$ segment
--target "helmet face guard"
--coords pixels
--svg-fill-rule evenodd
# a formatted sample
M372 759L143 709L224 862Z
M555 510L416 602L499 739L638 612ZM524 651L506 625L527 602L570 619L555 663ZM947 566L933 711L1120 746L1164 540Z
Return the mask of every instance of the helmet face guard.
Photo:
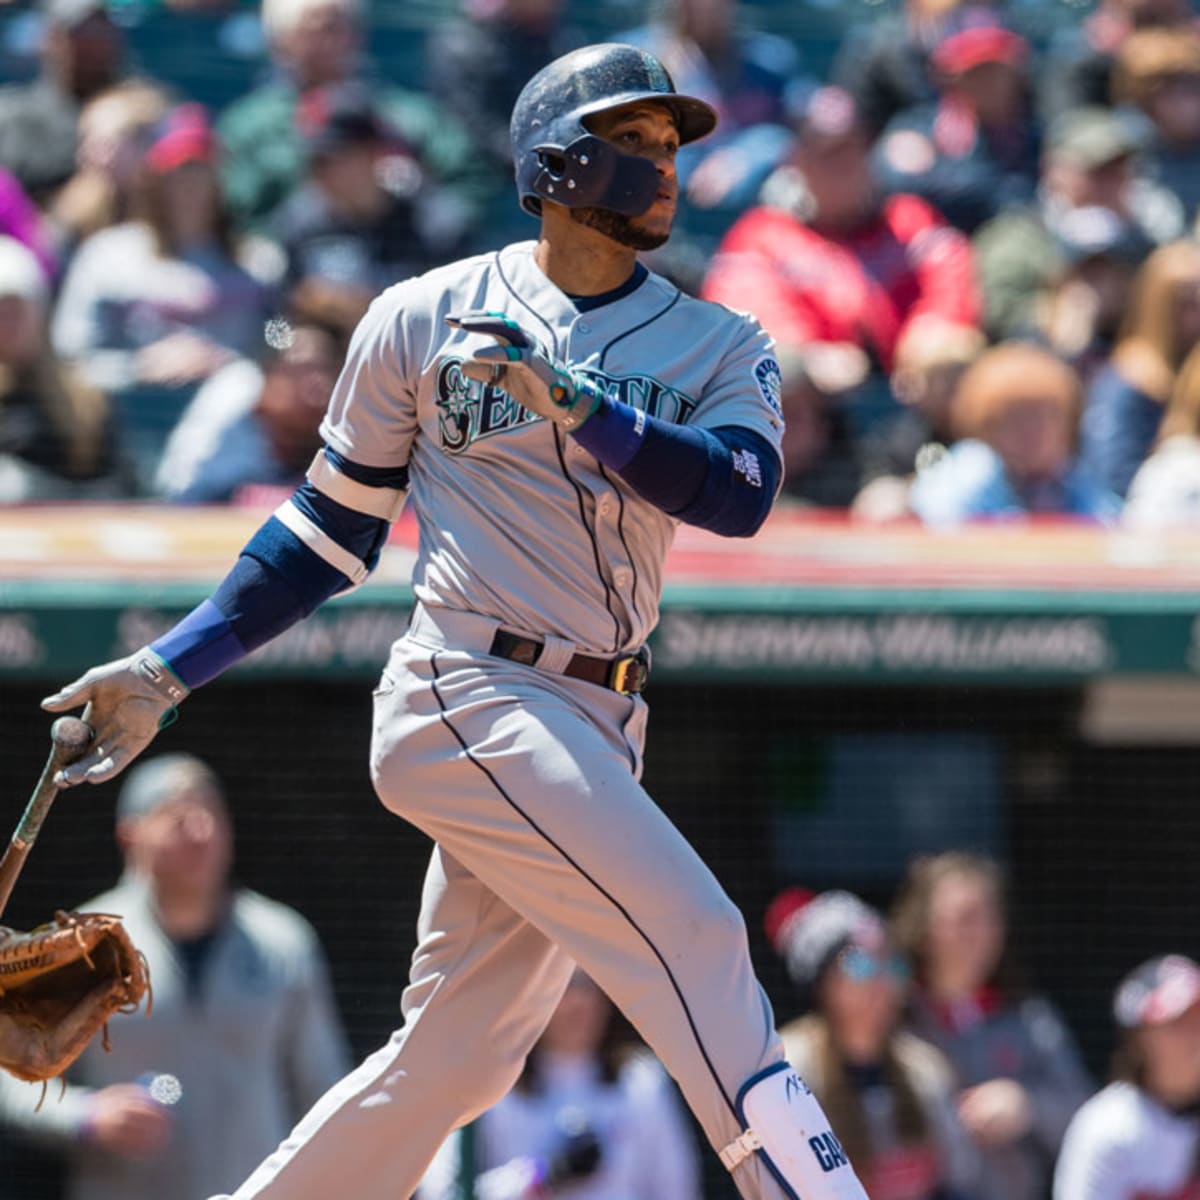
M543 167L533 179L532 190L539 196L572 208L595 207L613 211L629 217L645 213L653 203L659 187L659 172L649 159L622 153L609 143L591 133L574 139L568 146L540 145L533 149Z
M654 56L635 47L613 43L588 46L557 59L535 75L523 89L514 108L510 129L518 193L524 210L538 216L544 199L572 208L598 207L629 216L641 215L652 205L659 186L658 168L648 159L624 153L591 132L587 125L588 117L639 103L660 105L672 112L682 145L704 136L716 126L716 114L706 102L677 93L669 75Z

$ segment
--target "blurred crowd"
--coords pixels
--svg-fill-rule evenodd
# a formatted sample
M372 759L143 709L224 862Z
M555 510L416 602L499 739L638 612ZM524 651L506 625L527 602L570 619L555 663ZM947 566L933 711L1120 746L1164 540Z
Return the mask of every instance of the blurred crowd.
M688 291L754 313L779 343L786 417L787 500L879 522L916 518L934 526L1058 513L1080 521L1158 526L1200 522L1200 35L1191 0L1102 0L1052 28L1018 3L910 0L872 6L869 23L848 22L838 53L817 64L801 38L769 31L771 7L728 0L669 0L612 11L642 19L603 34L653 49L682 89L711 101L722 117L717 133L680 154L681 202L675 237L649 263ZM318 445L317 423L352 328L381 288L453 258L537 234L514 200L506 118L520 86L539 66L583 39L564 0L464 0L414 35L422 70L396 72L372 48L372 15L359 0L264 0L251 16L263 45L264 78L219 106L202 102L162 65L128 45L128 7L113 0L37 0L25 40L37 49L34 76L0 85L0 501L140 498L178 503L254 501L296 483ZM237 5L201 4L214 20Z
M768 947L779 955L789 986L775 1011L787 1059L815 1092L872 1200L1195 1200L1200 1194L1200 965L1180 954L1155 955L1112 982L1110 1078L1097 1085L1085 1065L1070 1027L1014 954L1006 879L995 859L953 849L912 860L885 914L846 890L783 889L762 914ZM124 867L116 885L80 907L119 913L148 962L155 993L151 1010L114 1016L110 1037L87 1048L54 1096L0 1073L0 1147L12 1160L0 1177L3 1200L200 1200L233 1187L347 1068L348 1053L324 955L314 930L300 913L233 881L234 830L221 781L204 762L187 753L168 753L135 765L121 784L114 828ZM707 1153L670 1077L603 992L577 969L511 1091L439 1148L413 1200L703 1200ZM63 1190L34 1190L28 1154L37 1147L59 1159Z
M792 887L777 897L766 915L767 931L795 986L802 1015L781 1027L787 1056L820 1098L872 1200L1190 1200L1200 1194L1200 965L1180 954L1159 955L1133 967L1115 986L1112 1002L1114 1052L1109 1080L1097 1092L1064 1019L1034 985L1012 952L1004 876L993 859L952 850L913 861L886 917L847 891L814 894Z

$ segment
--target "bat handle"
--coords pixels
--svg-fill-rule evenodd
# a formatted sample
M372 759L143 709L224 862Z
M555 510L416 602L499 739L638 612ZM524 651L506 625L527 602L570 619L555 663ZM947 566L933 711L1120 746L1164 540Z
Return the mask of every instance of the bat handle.
M45 766L0 863L0 914L2 914L26 859L40 831L43 822L59 790L54 780L59 771L81 757L89 746L94 735L91 727L83 720L70 716L57 719L51 729L52 746Z

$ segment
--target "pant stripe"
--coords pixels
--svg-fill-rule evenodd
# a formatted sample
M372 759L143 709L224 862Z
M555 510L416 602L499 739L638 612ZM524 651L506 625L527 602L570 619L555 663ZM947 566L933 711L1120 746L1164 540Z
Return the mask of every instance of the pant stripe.
M451 721L437 682L440 677L435 654L429 659L434 679L432 690L439 706L441 719L460 746L469 761L481 771L504 800L540 837L557 851L576 871L617 909L657 959L666 975L679 1001L696 1044L716 1087L735 1119L740 1121L736 1108L723 1086L700 1036L690 1009L677 980L661 952L624 906L592 876L560 845L543 830L512 798L489 768L473 754L470 747Z

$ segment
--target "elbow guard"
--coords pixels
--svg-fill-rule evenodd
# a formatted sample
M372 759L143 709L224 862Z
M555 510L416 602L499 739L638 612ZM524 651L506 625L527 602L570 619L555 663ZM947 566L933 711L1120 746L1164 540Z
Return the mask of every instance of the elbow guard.
M728 537L751 537L758 531L770 511L781 480L781 468L775 451L763 438L743 429L718 429L711 432L708 439L709 464L703 485L690 503L672 514L680 520Z

